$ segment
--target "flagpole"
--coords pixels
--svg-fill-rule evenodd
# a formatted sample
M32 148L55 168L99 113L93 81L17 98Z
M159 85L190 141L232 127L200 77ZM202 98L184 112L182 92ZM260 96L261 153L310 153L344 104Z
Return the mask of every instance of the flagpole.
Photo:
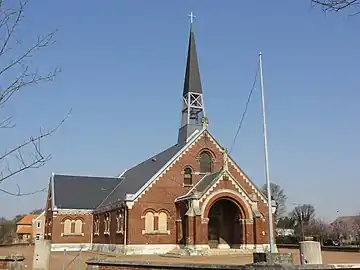
M263 77L262 62L262 54L260 51L259 56L259 68L260 76L261 98L262 107L263 127L264 150L265 159L266 181L267 190L268 212L268 232L270 248L270 253L275 253L274 232L273 223L272 204L270 180L269 168L268 155L267 129L266 118L265 104L264 89Z

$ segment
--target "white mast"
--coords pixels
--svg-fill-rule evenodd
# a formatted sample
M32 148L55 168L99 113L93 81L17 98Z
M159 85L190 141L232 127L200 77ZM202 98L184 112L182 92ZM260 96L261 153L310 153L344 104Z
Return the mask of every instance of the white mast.
M259 56L259 64L260 76L261 98L262 107L263 125L264 148L265 161L266 179L267 192L268 208L268 232L270 248L270 253L274 253L275 251L274 234L273 222L272 205L270 179L269 169L268 154L267 130L266 119L265 103L264 92L263 74L262 67L262 54L260 51Z

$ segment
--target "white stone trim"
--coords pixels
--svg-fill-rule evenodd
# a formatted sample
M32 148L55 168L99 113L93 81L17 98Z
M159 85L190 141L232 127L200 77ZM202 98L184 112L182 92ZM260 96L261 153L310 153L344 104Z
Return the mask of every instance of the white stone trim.
M147 255L164 254L169 252L175 249L181 249L185 247L188 249L195 251L190 255L199 255L198 251L212 250L216 251L216 249L210 249L209 245L205 244L199 245L188 245L184 246L175 244L145 244L141 245L131 244L125 246L121 244L92 244L90 251L94 252L109 253L113 253L131 255ZM246 250L254 252L264 252L269 250L269 244L245 244L239 245L239 247L235 249L230 248L225 244L220 244L218 250L224 250L228 249L230 251L239 250L241 253L241 250ZM57 251L63 251L62 249Z
M253 219L253 215L250 205L253 202L250 202L240 193L230 189L222 189L215 191L212 190L215 188L217 182L215 183L214 183L213 187L208 190L208 195L205 200L200 200L202 201L201 212L201 216L202 218L206 218L204 215L205 209L211 199L217 195L223 193L229 193L234 195L241 199L243 202L245 207L249 213L250 216L246 218L249 219Z
M70 252L83 251L87 251L91 250L92 244L90 243L68 243L64 244L51 244L51 251L54 252L63 252L65 251Z
M180 248L180 246L176 244L146 244L142 245L130 244L125 246L121 244L93 244L91 250L94 252L99 252L120 253L128 255L143 255L160 254L164 254L169 252L177 248Z
M40 215L31 222L34 223L41 217L45 215L45 211L44 211L40 214L38 214Z
M237 171L242 176L245 181L251 188L256 195L266 204L267 204L267 200L264 196L259 190L247 177L242 171L240 168L228 154L228 161L230 161L230 163ZM209 138L217 147L219 150L223 152L223 150L222 148L212 135L210 132L208 132Z
M60 215L91 215L93 212L93 210L81 209L57 209L57 214Z
M230 245L226 244L218 244L218 249L230 249Z
M57 208L55 204L55 195L54 180L55 173L52 173L50 179L51 196L51 204L52 202L51 208L52 210L56 210Z
M134 194L130 200L130 201L135 202L141 198L157 181L159 179L167 172L168 172L171 167L185 154L191 149L191 147L199 141L204 133L206 129L204 128L199 131L200 130L196 130L191 136L193 136L189 142L178 151L174 157L167 162L147 183Z
M252 204L253 202L247 193L241 186L232 176L227 173L226 174L226 175L228 178L229 179L225 181L230 181L233 185L238 193L240 194L242 198L244 198L247 203ZM203 202L206 198L208 196L213 193L213 191L220 182L220 181L224 181L224 175L221 175L216 181L207 191L200 199L200 202Z
M190 196L193 191L197 189L196 188L201 181L206 177L209 176L205 174L194 186L190 189L189 190L185 195L180 196L175 199L175 202L181 201L182 199L187 197Z

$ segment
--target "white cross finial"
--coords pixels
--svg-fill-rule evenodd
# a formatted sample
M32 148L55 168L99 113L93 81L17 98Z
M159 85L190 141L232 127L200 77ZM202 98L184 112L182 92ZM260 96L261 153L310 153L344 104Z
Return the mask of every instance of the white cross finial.
M188 17L190 17L190 23L193 24L194 20L194 19L197 17L193 15L193 12L190 12L190 14L188 14Z

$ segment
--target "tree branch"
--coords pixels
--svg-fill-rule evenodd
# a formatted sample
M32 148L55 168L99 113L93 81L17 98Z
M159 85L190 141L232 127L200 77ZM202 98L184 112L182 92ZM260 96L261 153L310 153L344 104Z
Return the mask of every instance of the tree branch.
M40 147L40 143L42 139L51 135L58 130L70 115L71 111L70 110L65 118L61 120L59 124L53 128L45 132L40 131L38 135L34 137L30 137L29 139L15 147L10 150L6 151L0 158L0 162L6 164L6 169L3 169L0 174L0 184L7 179L16 175L28 169L38 168L42 166L51 159L51 155L44 156L41 151ZM27 160L23 155L23 150L27 147L33 148L30 160ZM11 168L9 159L13 156L20 164L19 167L14 170Z
M326 12L330 11L333 12L337 12L350 8L359 8L360 6L360 0L311 0L312 5L314 6L318 5L319 6ZM360 10L356 12L349 15L356 15L360 13Z
M6 104L18 93L31 87L43 82L49 82L53 80L60 70L56 69L44 75L39 74L37 69L32 68L34 56L40 51L54 44L54 36L57 30L41 36L38 36L36 40L23 48L23 42L17 39L17 32L22 24L26 9L30 1L26 0L8 0L10 1L0 0L0 60L2 64L0 68L0 109L4 109ZM51 155L44 155L41 150L41 140L55 133L69 116L70 111L67 116L55 127L44 132L40 130L39 134L28 139L0 155L0 184L6 180L27 170L42 167L45 163L51 159ZM12 192L0 188L0 192L10 195L17 196L31 195L43 191L43 189L27 193L21 193L19 186L17 192ZM12 116L5 116L0 122L0 129L16 127L11 120Z
M17 192L15 193L16 192L11 192L4 189L0 188L0 192L2 192L8 195L15 196L19 196L17 197L24 196L32 195L42 192L46 192L47 188L46 187L42 189L33 191L31 192L23 193L20 191L20 187L21 186L17 185Z

